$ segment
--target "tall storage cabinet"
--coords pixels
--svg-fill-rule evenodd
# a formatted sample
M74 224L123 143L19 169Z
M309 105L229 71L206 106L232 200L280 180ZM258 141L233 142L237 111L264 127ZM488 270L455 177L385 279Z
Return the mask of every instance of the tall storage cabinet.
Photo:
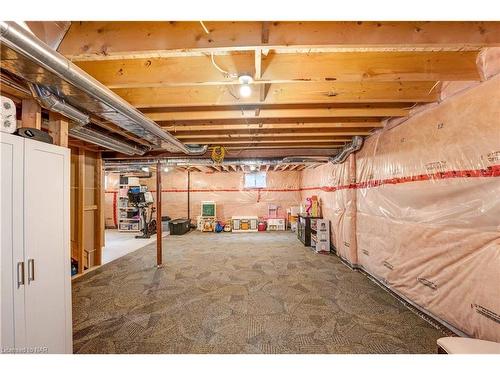
M11 135L0 132L1 148L1 303L1 347L8 352L29 352L72 353L72 344L71 290L69 219L70 212L69 195L70 153L69 149Z

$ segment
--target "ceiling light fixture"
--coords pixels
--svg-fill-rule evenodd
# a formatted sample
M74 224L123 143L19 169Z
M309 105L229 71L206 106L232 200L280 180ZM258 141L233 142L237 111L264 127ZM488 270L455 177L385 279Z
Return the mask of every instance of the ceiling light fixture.
M238 80L241 85L239 89L240 96L243 97L248 97L252 94L252 90L250 84L253 83L253 78L248 74L244 74L240 76L239 75Z

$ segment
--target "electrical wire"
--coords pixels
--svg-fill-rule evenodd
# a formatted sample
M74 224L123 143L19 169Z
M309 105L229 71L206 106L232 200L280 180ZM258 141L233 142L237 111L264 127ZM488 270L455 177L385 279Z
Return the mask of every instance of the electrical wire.
M226 152L226 151L225 147L221 146L216 146L212 147L211 159L217 164L221 164L223 162Z
M238 78L238 74L236 73L231 73L221 68L215 61L214 53L212 51L210 54L211 58L211 61L214 67L223 74L225 78L235 79Z
M199 21L202 27L206 33L206 34L210 34L210 32L206 26L205 25L203 21Z

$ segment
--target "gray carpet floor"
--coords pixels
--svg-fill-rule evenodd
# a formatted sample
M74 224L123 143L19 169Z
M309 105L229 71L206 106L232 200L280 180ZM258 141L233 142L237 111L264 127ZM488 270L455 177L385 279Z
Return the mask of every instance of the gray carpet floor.
M436 339L445 335L408 309L390 294L372 282L363 274L350 270L336 256L315 254L299 242L292 233L282 232L238 234L226 233L221 234L192 232L182 236L168 236L163 241L165 267L155 268L156 243L150 244L73 281L74 353L436 353Z

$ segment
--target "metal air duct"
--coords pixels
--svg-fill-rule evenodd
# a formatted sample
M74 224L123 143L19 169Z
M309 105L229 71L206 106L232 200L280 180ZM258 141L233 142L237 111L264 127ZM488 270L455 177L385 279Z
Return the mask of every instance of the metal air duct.
M340 164L344 162L350 154L359 150L360 150L363 144L364 140L362 136L354 136L351 142L344 146L344 147L338 154L334 156L329 158L329 162L330 162L334 164Z
M95 144L106 148L132 156L133 155L143 155L149 149L145 148L134 145L128 143L117 139L108 135L87 127L81 126L74 126L69 130L69 134L73 137L81 140Z
M88 99L82 101L82 105L93 106L101 117L105 118L123 128L154 143L164 142L175 150L179 150L190 155L197 155L204 154L209 146L190 147L184 144L169 133L160 128L156 123L145 116L139 111L105 86L37 38L31 33L15 22L5 21L0 21L0 42L15 52L2 51L2 57L4 53L9 57L6 61L6 69L11 70L15 73L33 82L44 83L38 80L43 78L39 74L35 77L31 76L29 72L25 72L26 66L17 54L23 56L33 63L42 68L55 78L62 80L84 93L86 97L92 99L95 103L90 103ZM59 87L66 90L65 94L69 95L73 94L67 88L63 88L63 82L59 82Z
M59 113L81 125L87 125L90 121L90 117L74 107L64 102L57 97L51 92L44 87L40 85L34 84L30 82L28 85L33 96L40 104L40 105L48 110Z

